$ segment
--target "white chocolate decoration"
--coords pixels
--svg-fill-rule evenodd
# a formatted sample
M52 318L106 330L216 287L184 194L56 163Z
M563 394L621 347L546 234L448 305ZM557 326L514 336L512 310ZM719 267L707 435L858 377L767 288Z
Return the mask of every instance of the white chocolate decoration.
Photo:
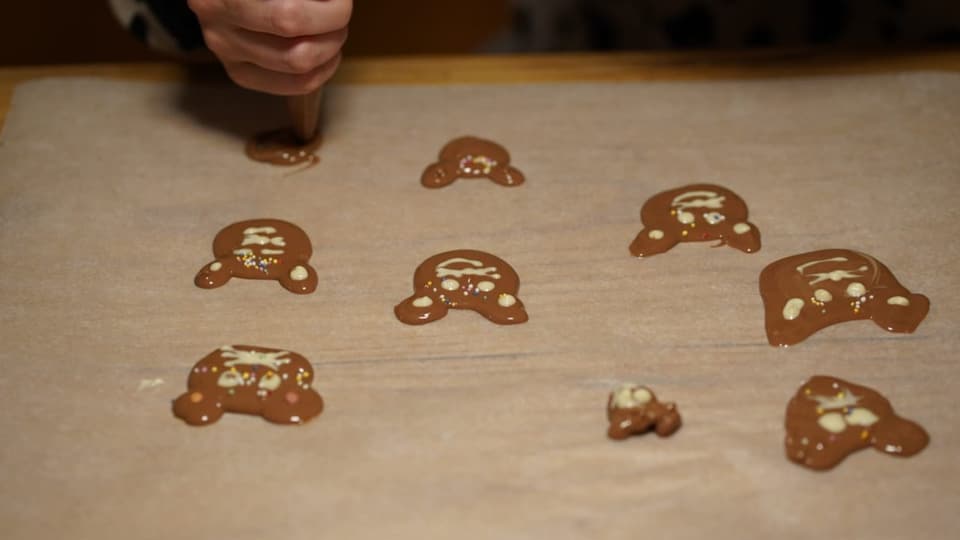
M725 200L725 196L719 196L716 192L710 191L691 191L680 194L673 199L671 206L683 211L688 208L703 208L718 209L723 208L723 203ZM690 198L696 198L693 200L687 201Z
M284 358L291 353L286 351L264 352L249 350L239 350L235 349L231 346L224 346L220 348L222 357L232 359L224 363L224 366L229 367L236 365L255 365L264 366L276 370L282 365L292 362L289 358Z
M708 212L703 214L703 217L706 222L711 225L716 225L726 220L726 216L718 212Z
M879 419L873 412L868 409L861 407L855 407L850 413L845 416L845 420L849 425L864 426L870 426L877 422Z
M244 383L242 376L238 372L232 371L224 371L219 377L217 383L218 386L226 388L231 388L237 386L243 385Z
M281 379L276 373L272 372L268 372L261 378L258 384L259 388L271 391L275 391L281 384Z
M450 291L454 291L460 288L460 285L458 281L454 279L444 279L441 283L441 287L445 290Z
M854 298L858 298L862 296L866 293L866 288L862 283L858 282L854 282L849 284L846 290L846 296Z
M483 276L495 279L500 279L501 275L497 273L497 267L484 267L481 261L457 257L443 261L436 266L436 274L438 278L442 278L450 276L457 278L470 275ZM447 268L447 265L457 263L468 263L471 267L456 269Z
M504 293L498 296L498 304L502 307L510 307L516 304L516 297L510 294Z
M841 433L846 429L847 425L843 417L840 413L832 412L820 416L817 421L822 428L831 433Z
M490 281L482 281L476 284L476 288L483 292L489 292L495 289L496 285Z
M428 296L421 296L421 297L414 299L412 303L414 307L423 308L429 307L433 304L433 300Z
M849 389L845 388L834 395L830 396L818 395L812 395L807 398L818 402L818 408L826 410L847 408L856 405L862 397L854 395Z
M251 227L244 230L244 235L268 234L273 234L277 232L274 227L265 226L267 227Z
M261 250L261 254L264 255L276 255L285 254L284 250L278 250L266 248Z
M799 298L790 298L785 304L782 311L782 315L785 320L791 321L796 319L804 306L804 301Z
M861 275L847 270L833 270L835 271L820 273L815 273L811 274L812 279L809 283L811 286L824 281L828 281L838 282L845 279L853 279L861 277Z
M214 272L218 271L222 269L222 263L218 262L214 262L209 266L210 271L214 271Z
M740 235L744 234L750 231L753 228L749 224L742 222L734 225L733 228L734 233Z
M887 299L887 304L891 305L902 306L909 306L910 304L908 299L902 296L894 296Z
M309 274L306 268L301 265L297 265L290 271L289 276L291 280L296 281L302 281L308 278Z
M647 389L634 384L623 384L614 393L612 405L617 408L633 408L644 405L652 399L652 395Z
M853 271L839 269L828 272L814 273L809 275L814 278L808 284L812 286L823 281L828 281L838 282L845 279L854 279L862 277L862 274L858 274ZM796 267L797 272L803 274L804 270L810 266L827 262L846 262L849 260L845 257L835 257L831 258L816 260L807 262ZM870 269L866 266L861 266L855 271L860 272L864 272Z
M233 254L235 255L242 256L250 254L253 254L253 250L249 248L241 248L239 249L233 250Z
M796 267L797 272L802 274L805 269L810 266L826 262L845 262L849 260L845 257L840 256L826 259L821 259L807 262Z
M270 237L254 234L247 234L244 238L241 244L242 246L251 245L272 245L282 247L286 246L285 240L282 236Z
M843 432L849 426L855 426L868 427L876 423L879 419L873 412L868 409L860 407L855 407L848 414L844 415L838 412L832 412L821 415L818 419L818 424L827 431L835 434Z
M814 297L817 301L822 302L829 302L833 300L832 294L828 291L824 289L818 289L814 291Z
M693 213L682 210L678 212L677 217L678 221L683 224L689 224L695 222L695 217Z
M662 230L658 229L654 229L650 231L649 230L648 237L651 239L655 240L659 240L663 238L664 237L664 233Z

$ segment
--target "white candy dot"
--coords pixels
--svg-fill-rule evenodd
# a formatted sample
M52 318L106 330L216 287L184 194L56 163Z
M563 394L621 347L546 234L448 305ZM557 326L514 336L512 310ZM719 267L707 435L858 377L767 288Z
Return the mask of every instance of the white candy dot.
M459 282L453 279L444 279L441 283L442 288L448 291L454 291L460 288Z
M502 307L510 307L516 304L516 298L512 295L505 293L499 295L498 300L498 304Z
M655 240L659 240L663 238L664 234L663 230L655 229L650 231L649 230L648 237L651 239Z
M305 267L298 265L291 270L289 274L290 278L295 281L301 281L305 280L309 276L308 272Z
M814 293L814 298L821 302L830 302L832 299L832 294L828 291L824 289L817 289Z
M909 300L902 296L896 296L888 298L887 303L888 305L905 306L909 306L910 304Z
M417 298L412 302L413 306L420 308L430 307L433 303L433 300L427 296L423 296L418 298Z
M864 295L866 291L865 287L862 283L858 282L853 282L848 285L846 291L846 296L854 298L858 298Z
M476 288L483 292L489 292L495 289L495 284L491 281L482 281L476 284Z
M734 225L733 228L734 233L739 234L744 234L750 231L751 227L749 224L741 222Z
M222 269L222 264L219 262L214 262L209 266L210 271L214 271L214 272L218 271Z

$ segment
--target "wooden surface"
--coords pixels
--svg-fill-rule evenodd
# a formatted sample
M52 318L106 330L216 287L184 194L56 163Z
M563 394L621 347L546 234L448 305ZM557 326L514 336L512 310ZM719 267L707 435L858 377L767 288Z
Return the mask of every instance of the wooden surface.
M427 56L347 59L335 80L345 84L421 84L573 81L668 80L700 80L873 73L928 70L960 71L960 51L926 51L891 53L838 53L807 51L782 52L752 53L644 53L596 54ZM0 125L5 116L14 87L21 82L42 77L71 76L97 76L130 80L155 81L216 81L224 78L216 65L186 65L170 63L144 63L55 66L12 67L0 68Z
M0 412L0 516L5 538L138 539L200 538L597 539L655 535L669 539L953 538L960 504L960 428L955 419L960 317L959 251L956 242L960 77L952 73L898 73L957 66L953 55L786 66L782 61L704 65L640 57L402 60L347 65L341 81L378 84L332 86L320 166L294 175L243 158L244 136L284 120L281 103L221 84L179 84L193 75L169 66L105 73L149 82L67 78L30 82L19 90L0 139L0 386L8 404ZM865 321L834 326L785 351L767 345L755 276L773 259L822 247L857 247L886 263L907 288L931 297L931 313L913 335L892 335ZM802 381L814 373L828 373L873 387L890 397L897 412L926 426L933 441L919 456L903 460L866 449L826 475L787 462L782 448L784 405ZM226 343L283 347L312 361L327 410L299 429L269 425L259 418L229 415L207 428L188 428L170 414L193 362ZM429 255L461 246L491 251L515 266L530 322L502 328L462 311L420 328L396 322L391 307L411 294L412 270ZM764 241L758 254L691 243L645 261L631 259L626 248L640 228L639 205L654 193L692 182L721 182L744 197ZM287 218L309 232L321 285L315 294L295 297L275 283L236 280L215 291L196 289L191 278L210 259L213 234L230 222L257 217ZM446 140L468 131L507 145L528 183L508 190L477 179L426 191L418 177ZM618 443L605 439L604 404L613 385L632 380L651 385L664 401L677 401L686 424L672 439L648 436ZM597 83L410 85L414 82L515 82L520 76L569 81L574 72ZM767 80L762 76L846 71L892 74ZM727 79L736 75L758 80L624 82L628 79Z

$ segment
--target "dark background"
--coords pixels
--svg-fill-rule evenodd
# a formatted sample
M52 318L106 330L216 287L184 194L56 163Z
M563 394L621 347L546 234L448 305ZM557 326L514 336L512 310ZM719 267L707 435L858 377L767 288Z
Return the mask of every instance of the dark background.
M108 62L167 59L171 57L151 51L128 34L117 22L105 0L38 0L22 1L6 0L0 11L0 65ZM351 34L345 50L348 55L361 56L396 54L463 53L475 50L509 25L511 17L508 0L359 0L354 3L354 15L351 25ZM469 21L469 25L434 24L438 21Z
M529 2L505 0L355 0L346 54L351 57L408 54L444 54L489 51L643 49L694 49L760 47L814 47L880 48L957 47L960 42L960 0L581 0L578 9L548 22L532 19ZM0 12L0 65L54 64L183 59L152 51L132 37L115 19L106 0L8 0ZM526 29L545 26L549 27L549 42L516 38Z

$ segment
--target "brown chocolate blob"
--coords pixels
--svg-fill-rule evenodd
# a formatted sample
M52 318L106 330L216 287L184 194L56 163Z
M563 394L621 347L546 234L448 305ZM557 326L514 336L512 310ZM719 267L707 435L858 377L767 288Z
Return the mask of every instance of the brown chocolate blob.
M896 415L889 401L875 390L833 377L817 375L811 378L797 392L787 405L785 425L786 429L785 448L787 457L792 461L815 470L825 470L836 466L849 454L870 446L890 455L908 457L920 452L929 442L929 434L919 425Z
M528 317L523 304L517 296L520 281L514 269L502 259L488 253L474 250L456 250L435 255L426 260L416 269L414 277L414 294L395 307L395 313L398 319L406 324L421 325L443 318L450 309L467 309L475 311L497 324L514 324L526 322Z
M607 407L607 415L609 422L608 437L615 440L622 440L636 434L644 434L651 430L661 437L665 437L673 434L681 427L682 421L678 410L674 403L662 403L658 401L653 391L646 387L635 384L623 384L609 395Z
M913 294L901 285L887 267L869 255L847 249L827 249L787 257L768 265L760 274L759 283L765 311L766 330L769 343L774 346L789 346L800 342L824 327L852 320L871 319L879 326L891 332L912 333L925 317L929 309L929 300L921 294Z
M756 226L747 221L748 209L744 200L728 189L718 185L695 184L659 193L645 202L641 210L641 219L644 227L628 248L635 257L647 257L665 252L682 242L718 241L718 245L727 245L749 254L760 250L760 233Z
M195 277L195 283L198 287L210 289L222 286L233 277L268 280L277 280L285 289L298 294L308 294L316 289L318 281L317 273L308 263L312 253L312 246L305 232L294 224L275 219L256 219L233 224L220 231L215 238L213 246L215 260L204 266Z
M187 384L188 390L173 402L173 413L188 424L200 426L214 423L226 412L259 415L271 422L282 424L301 424L320 414L323 409L323 399L311 386L313 379L312 366L303 356L292 352L252 346L236 345L221 347L200 360L191 371Z
M300 139L292 128L283 128L256 135L247 142L245 150L248 157L253 160L272 164L289 166L304 163L313 165L319 162L319 158L316 154L322 139L319 133L306 143Z
M440 153L439 161L428 166L421 176L421 183L427 188L437 188L447 186L459 178L487 178L503 186L517 186L525 181L524 175L517 169L510 165L510 155L504 147L494 142L474 137L468 136L455 139L444 146Z

